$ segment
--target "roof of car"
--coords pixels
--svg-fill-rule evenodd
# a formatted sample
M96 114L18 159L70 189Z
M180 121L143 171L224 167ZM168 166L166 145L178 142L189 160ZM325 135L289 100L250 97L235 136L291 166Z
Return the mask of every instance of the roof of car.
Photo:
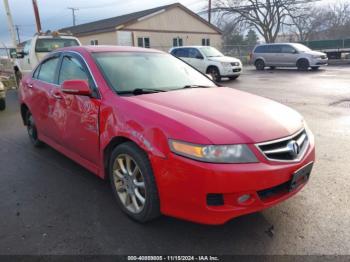
M124 46L104 45L91 46L87 45L89 46L76 46L68 47L57 49L57 51L74 51L79 52L86 51L90 53L105 52L142 52L163 53L162 51L148 48L144 48L128 46Z

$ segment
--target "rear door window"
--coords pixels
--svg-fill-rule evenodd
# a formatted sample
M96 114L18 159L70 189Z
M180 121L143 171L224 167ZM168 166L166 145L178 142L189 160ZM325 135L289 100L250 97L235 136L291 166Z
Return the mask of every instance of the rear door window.
M270 45L268 48L268 52L271 53L281 53L282 50L282 46L280 45Z
M189 49L187 48L178 48L180 49L176 49L174 53L174 54L176 57L187 58L189 57Z

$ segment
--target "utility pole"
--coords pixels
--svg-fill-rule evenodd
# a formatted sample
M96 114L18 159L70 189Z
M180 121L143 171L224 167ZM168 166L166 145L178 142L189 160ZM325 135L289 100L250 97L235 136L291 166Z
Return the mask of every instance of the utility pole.
M75 11L78 11L80 9L72 7L68 7L68 9L72 10L73 25L74 27L76 24L76 20Z
M209 25L211 22L211 13L212 9L211 0L209 0L208 5L208 19Z
M16 37L14 29L13 21L12 16L10 12L8 1L9 0L3 0L5 8L6 15L7 17L8 27L11 37L13 46L16 47L17 45Z
M37 2L36 0L32 0L34 12L36 22L37 32L38 33L40 33L42 29L41 26L41 24L39 12Z
M17 33L17 37L18 43L22 42L20 40L19 30L19 26L17 25L15 25L15 28Z

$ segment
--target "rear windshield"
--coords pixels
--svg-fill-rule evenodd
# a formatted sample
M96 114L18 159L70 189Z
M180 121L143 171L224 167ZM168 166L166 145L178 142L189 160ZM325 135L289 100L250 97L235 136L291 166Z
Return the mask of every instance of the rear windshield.
M78 46L79 44L77 40L76 39L72 39L54 38L44 38L40 39L37 39L36 43L35 52L50 52L56 49L66 47L74 46Z

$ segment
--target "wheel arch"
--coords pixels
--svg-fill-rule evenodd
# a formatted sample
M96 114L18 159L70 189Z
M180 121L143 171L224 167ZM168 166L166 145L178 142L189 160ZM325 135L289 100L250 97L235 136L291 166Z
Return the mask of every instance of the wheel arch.
M24 125L27 125L26 120L26 116L28 111L30 111L28 107L25 103L22 103L20 107L20 111L22 120Z
M311 65L310 58L306 57L299 57L296 62L296 66L298 66L298 63L303 60L306 60L309 64L310 65Z
M129 138L124 136L116 136L115 138L114 136L103 150L103 157L104 171L104 175L103 177L104 179L108 179L109 178L108 171L109 166L110 156L113 150L118 146L124 143L129 142L133 143L134 144L143 151L147 153L143 148L139 146L136 142Z
M211 64L207 66L206 70L206 74L208 74L210 68L216 68L219 72L220 74L220 70L218 66L213 64Z

